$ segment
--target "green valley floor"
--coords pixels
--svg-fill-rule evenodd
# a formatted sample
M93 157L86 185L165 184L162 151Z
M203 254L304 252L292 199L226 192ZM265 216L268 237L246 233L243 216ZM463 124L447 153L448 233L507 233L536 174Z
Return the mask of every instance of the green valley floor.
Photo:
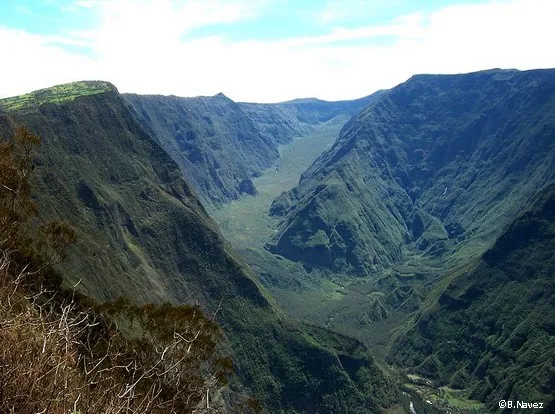
M286 311L294 318L302 319L356 338L363 341L380 357L384 357L392 328L402 321L404 314L388 314L387 318L368 316L360 308L376 307L376 314L386 312L381 310L381 292L367 292L368 287L359 283L354 284L342 275L328 275L324 278L315 271L309 272L300 265L285 258L271 254L264 247L277 231L279 219L268 214L270 206L276 197L296 186L302 174L322 152L331 147L348 118L341 116L319 125L310 135L300 137L279 148L280 158L259 177L253 180L255 186L258 192L257 196L247 196L218 208L209 209L209 213L219 224L224 236L255 270L263 283ZM411 277L410 269L404 271ZM358 316L354 316L359 312L364 320Z
M273 166L264 171L260 177L254 179L253 182L258 192L257 196L247 196L227 204L220 208L214 208L209 211L210 215L218 222L226 238L231 241L235 248L239 250L248 249L256 246L261 247L267 242L275 231L278 221L267 214L273 200L283 192L290 190L296 186L301 175L323 151L329 148L337 138L340 130L348 118L342 115L316 127L310 136L299 137L288 144L280 146L279 150L280 156Z

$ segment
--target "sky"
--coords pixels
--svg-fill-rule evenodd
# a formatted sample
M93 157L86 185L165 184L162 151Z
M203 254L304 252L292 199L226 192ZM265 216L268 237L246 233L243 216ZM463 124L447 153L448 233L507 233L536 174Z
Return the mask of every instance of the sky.
M212 95L221 92L236 101L275 102L304 97L315 97L328 100L354 99L381 89L392 87L419 73L462 73L493 68L530 69L555 67L555 56L552 43L555 38L555 0L273 0L0 0L0 98L21 94L58 84L80 80L108 80L122 92L187 96Z

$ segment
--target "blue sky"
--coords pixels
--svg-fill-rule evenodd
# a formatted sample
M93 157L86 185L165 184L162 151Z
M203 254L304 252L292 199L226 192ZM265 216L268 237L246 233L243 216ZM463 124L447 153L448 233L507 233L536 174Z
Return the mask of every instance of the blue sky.
M555 38L555 28L550 19L555 15L555 0L412 0L369 1L365 0L257 0L9 0L0 2L0 41L4 56L14 56L16 64L3 65L0 81L0 98L55 84L84 79L104 79L112 82L123 92L172 94L184 96L211 95L221 91L235 100L266 102L313 96L331 100L355 98L399 83L416 73L455 73L499 67L525 69L555 66L550 40Z
M256 16L252 16L240 22L230 22L206 26L195 31L192 35L224 35L235 40L257 39L272 40L300 36L322 35L327 33L329 28L339 24L351 27L357 27L387 23L399 16L419 12L430 12L450 4L470 4L481 3L477 0L459 1L434 0L422 1L397 0L381 1L347 0L330 2L314 0L295 1L291 0L277 0L263 4ZM99 6L103 1L45 0L8 0L0 3L0 24L25 30L31 33L49 35L64 35L73 30L92 28L101 22L102 16ZM187 2L174 1L175 7ZM138 4L147 2L135 1L130 3Z

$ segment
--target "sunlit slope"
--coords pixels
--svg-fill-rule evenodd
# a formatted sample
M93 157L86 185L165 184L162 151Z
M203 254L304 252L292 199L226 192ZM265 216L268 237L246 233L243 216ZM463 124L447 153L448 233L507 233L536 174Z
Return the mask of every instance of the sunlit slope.
M373 104L346 125L334 146L320 157L303 176L298 187L276 199L271 213L283 217L283 223L271 246L272 251L308 266L361 276L370 275L406 259L408 250L431 258L448 257L458 251L474 254L484 250L516 216L539 189L555 177L555 70L541 70L524 72L494 70L463 75L419 75L385 93Z
M102 93L114 89L114 86L108 82L100 81L84 81L65 84L56 86L35 91L28 94L2 99L0 104L2 109L7 110L20 110L36 108L42 104L47 103L59 103L68 102L78 97Z

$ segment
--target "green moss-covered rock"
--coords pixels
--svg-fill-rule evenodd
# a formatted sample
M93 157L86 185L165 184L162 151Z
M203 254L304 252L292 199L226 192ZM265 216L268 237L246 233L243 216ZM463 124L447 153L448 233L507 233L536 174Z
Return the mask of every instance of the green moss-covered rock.
M71 101L79 97L97 94L112 90L116 90L114 86L108 82L100 81L80 81L56 86L32 92L28 94L2 99L0 99L0 108L7 111L16 110L20 110L36 108L41 105L47 103L61 103Z

